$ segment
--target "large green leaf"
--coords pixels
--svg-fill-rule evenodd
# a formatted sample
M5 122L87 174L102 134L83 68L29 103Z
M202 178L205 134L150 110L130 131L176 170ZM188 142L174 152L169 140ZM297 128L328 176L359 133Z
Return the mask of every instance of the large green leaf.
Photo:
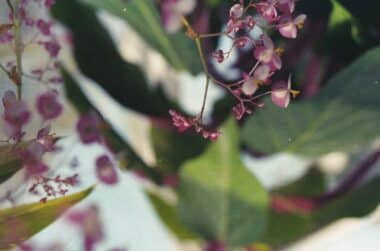
M184 240L197 239L198 237L184 226L181 222L177 212L175 206L167 202L157 195L153 193L147 193L152 204L156 212L160 217L160 218L170 230L174 233L177 238Z
M96 7L104 9L128 22L128 24L132 26L150 46L160 52L168 61L172 66L178 70L187 70L195 74L201 72L201 67L200 60L197 54L196 48L193 42L182 33L172 34L167 34L164 30L159 18L159 14L153 0L132 0L128 1L118 0L82 0L87 3Z
M268 195L260 183L243 165L240 159L237 128L234 120L230 119L225 125L222 130L222 134L216 143L211 144L203 155L198 158L185 163L181 171L181 183L179 187L179 213L183 221L190 229L204 238L210 240L216 240L224 242L232 246L242 246L252 244L260 236L266 224L266 213L268 201Z
M99 21L94 10L88 6L76 0L59 0L54 6L52 12L55 17L72 31L75 45L74 50L76 61L81 71L87 76L96 82L116 100L123 105L127 107L151 116L160 116L167 113L167 111L175 105L165 97L162 91L151 89L148 85L145 77L140 68L133 64L128 63L123 60L106 30Z
M243 143L257 150L267 153L272 153L284 151L311 156L316 156L333 151L349 151L362 146L371 142L380 135L378 128L380 121L380 99L378 95L380 91L380 47L368 52L350 66L332 78L318 96L310 100L293 103L285 110L278 108L269 102L266 102L266 107L258 111L248 120L243 129L242 138Z
M187 133L179 134L175 129L171 128L160 127L154 124L153 125L151 131L151 135L153 147L157 161L157 165L159 169L167 174L169 174L177 172L181 165L187 160L194 158L203 152L208 142L194 133Z
M8 248L29 238L50 224L69 208L80 201L88 195L89 195L93 188L92 187L82 192L56 199L47 201L46 203L41 202L0 210L0 249Z

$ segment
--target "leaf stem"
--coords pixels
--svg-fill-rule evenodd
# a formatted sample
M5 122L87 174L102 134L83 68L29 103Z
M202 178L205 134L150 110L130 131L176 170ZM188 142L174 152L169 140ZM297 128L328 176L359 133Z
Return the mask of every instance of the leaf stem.
M14 47L16 58L16 70L18 77L19 75L20 82L16 84L17 88L17 96L19 100L22 98L22 71L23 73L22 64L22 59L23 47L21 31L21 22L18 11L20 4L20 0L15 0L15 2L14 7L10 2L10 0L7 0L7 3L11 11L13 20L14 40Z

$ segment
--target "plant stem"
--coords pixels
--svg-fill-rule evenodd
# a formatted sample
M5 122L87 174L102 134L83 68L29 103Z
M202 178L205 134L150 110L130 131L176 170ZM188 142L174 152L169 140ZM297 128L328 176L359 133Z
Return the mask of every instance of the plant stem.
M203 101L199 117L200 121L201 123L202 121L202 120L206 104L206 103L208 92L210 80L210 79L207 75L206 84L206 85L204 93Z
M371 169L377 165L375 165L380 159L380 148L368 156L364 161L359 164L351 174L338 185L335 189L313 199L320 206L325 204L349 192L357 186Z
M14 5L13 7L9 0L7 0L8 5L12 13L13 21L14 29L13 27L14 33L14 47L16 58L16 72L20 79L20 83L17 84L17 96L19 100L22 98L22 71L23 73L22 66L22 59L23 47L21 31L21 22L18 11L20 4L20 0L16 0L14 1Z

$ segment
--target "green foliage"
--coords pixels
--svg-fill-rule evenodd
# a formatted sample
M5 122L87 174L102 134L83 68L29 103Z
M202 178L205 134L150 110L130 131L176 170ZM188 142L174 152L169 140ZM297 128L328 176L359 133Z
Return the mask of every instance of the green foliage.
M377 68L380 64L380 47L369 51L349 67L332 78L316 98L291 104L289 108L285 110L275 107L271 102L266 102L266 108L258 111L247 122L244 126L241 140L250 147L266 153L288 152L310 156L318 156L333 151L350 151L371 142L380 135L378 128L380 113L380 100L377 94L380 89L380 72Z
M196 239L200 238L193 233L185 227L183 223L181 222L177 212L175 206L170 204L153 193L148 193L149 198L156 212L160 218L165 224L176 236L178 238L182 240Z
M80 201L88 195L90 194L93 189L92 187L81 192L71 195L56 199L47 201L46 203L41 202L0 210L0 249L9 248L13 245L26 240L46 227L50 224L69 208Z
M268 201L268 197L266 192L259 182L243 165L239 156L238 138L237 127L231 118L224 126L222 130L222 134L216 143L209 146L201 157L186 162L181 170L181 181L179 189L179 214L184 223L193 231L208 240L215 240L222 241L232 246L242 246L251 244L258 238L265 228L266 222L266 213Z
M22 168L22 163L20 159L15 155L13 151L14 145L6 145L0 147L0 184L8 179L19 170Z
M153 124L151 131L151 137L155 154L157 161L157 166L163 171L169 173L176 172L185 161L195 157L202 153L206 147L207 141L200 137L194 133L187 133L181 134L171 128L165 128L156 126Z
M175 69L180 70L187 70L194 74L201 72L201 66L194 43L188 38L187 38L183 32L175 34L167 34L164 30L160 20L159 14L153 0L131 0L126 3L126 1L120 0L81 0L93 6L106 10L115 15L127 21L144 40L148 44L162 54Z
M380 199L380 193L379 189L380 185L380 178L378 177L371 181L355 190L351 191L343 196L336 199L324 207L317 211L314 217L315 219L315 223L319 226L323 226L323 225L335 220L346 217L362 217L367 215L373 211L379 205Z
M165 97L161 91L157 90L152 90L148 85L144 75L140 68L135 65L125 62L119 54L107 32L98 19L94 10L76 0L58 0L52 11L54 16L71 30L74 36L74 49L76 61L81 71L87 76L96 82L116 100L123 105L127 107L148 115L158 115L167 114L168 109L176 106Z

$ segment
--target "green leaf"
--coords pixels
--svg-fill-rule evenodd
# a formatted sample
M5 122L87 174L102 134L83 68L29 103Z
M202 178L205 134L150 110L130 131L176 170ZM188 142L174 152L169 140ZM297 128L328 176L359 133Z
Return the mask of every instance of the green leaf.
M378 207L380 200L380 178L378 177L371 181L335 200L331 202L324 207L317 211L314 217L315 223L319 226L326 224L338 219L346 217L364 217L370 213Z
M50 224L66 211L69 208L80 201L92 192L93 186L81 192L75 194L52 200L50 200L45 203L41 202L29 204L11 208L0 210L0 248L9 248L16 244L26 240L43 229Z
M153 125L151 131L151 135L153 147L157 161L157 166L163 171L169 174L176 172L185 161L195 157L202 153L207 145L207 141L200 137L194 133L186 133L180 134L175 130L171 128L165 128Z
M270 102L266 102L266 107L256 112L247 122L244 126L241 140L249 147L265 153L288 152L310 156L318 156L333 151L350 151L370 143L375 139L380 136L380 132L377 128L380 123L380 100L378 94L380 90L380 47L369 51L350 66L332 78L316 98L291 104L288 109L284 110L277 107Z
M160 216L160 218L165 224L176 236L178 238L182 240L196 239L200 238L196 236L196 235L186 228L180 220L177 212L175 206L168 203L162 199L158 196L152 193L147 193L156 213Z
M176 105L166 98L162 92L152 89L148 85L144 74L138 66L128 63L123 60L106 30L99 21L94 10L88 6L76 0L58 0L51 11L55 17L72 31L75 45L74 51L77 64L82 72L97 83L116 100L122 105L150 116L166 115L168 110Z
M203 155L198 158L185 163L181 171L181 182L179 188L179 210L180 216L185 224L193 231L208 240L215 240L222 241L232 246L243 246L251 244L257 239L263 231L266 224L266 213L268 202L268 195L260 183L244 166L240 159L240 155L238 143L238 129L233 119L229 119L224 126L222 130L222 134L216 143L211 144Z
M6 145L0 147L0 183L4 182L5 181L22 168L22 163L21 161L13 151L14 145Z
M187 70L194 74L199 73L201 70L200 60L197 54L196 48L193 42L182 33L171 34L167 34L164 30L160 20L159 14L153 0L131 0L126 3L126 1L120 0L81 0L95 7L104 9L128 22L148 44L162 54L175 69L180 70Z
M353 19L353 18L350 12L336 0L331 0L333 7L332 12L330 16L329 25L329 29L334 29L334 27L347 23L351 23Z
M296 214L292 213L279 213L272 209L269 211L268 226L261 241L265 243L269 243L274 246L284 245L301 238L316 228L313 220L312 214L304 214L300 213ZM277 189L272 193L284 196L295 196L310 197L319 195L325 192L326 187L324 177L321 171L313 167L307 174L300 179L286 186Z

